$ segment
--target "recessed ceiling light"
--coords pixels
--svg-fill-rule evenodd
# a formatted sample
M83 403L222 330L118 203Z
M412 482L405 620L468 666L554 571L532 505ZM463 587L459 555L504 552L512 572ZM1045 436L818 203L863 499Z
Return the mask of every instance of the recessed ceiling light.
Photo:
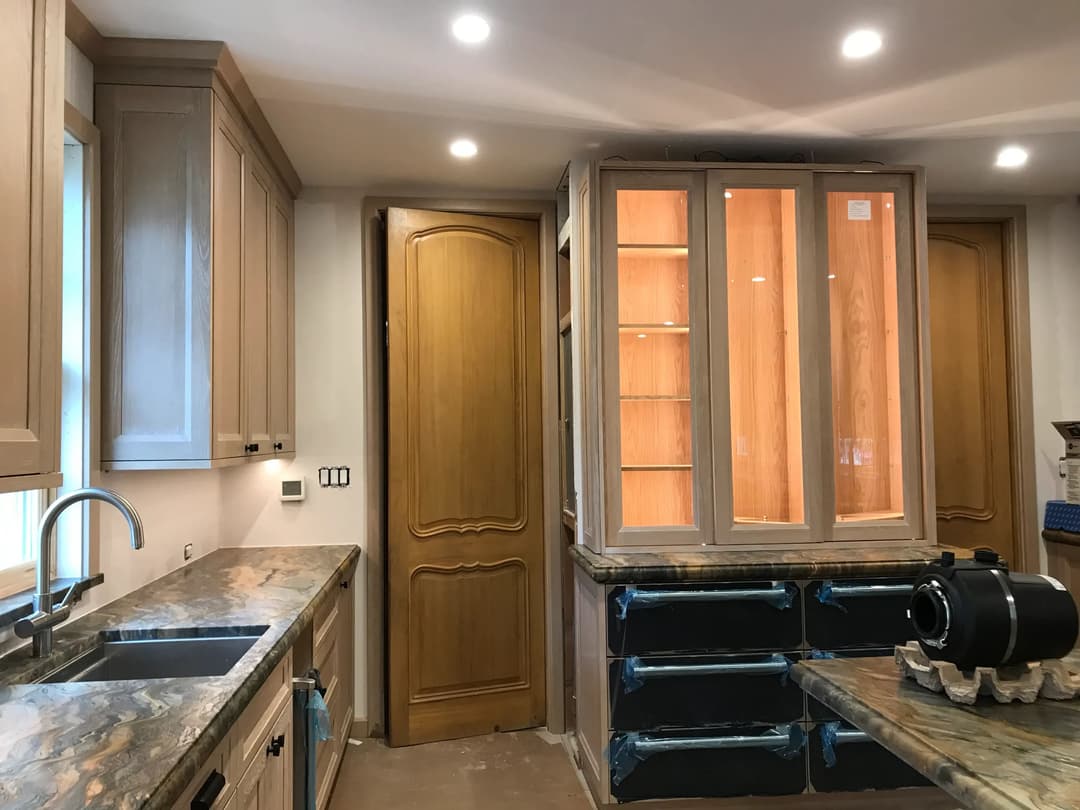
M996 160L996 166L1003 168L1018 168L1024 166L1028 159L1028 152L1023 147L1013 145L1004 147L998 154Z
M490 24L483 18L475 14L470 13L461 15L452 23L452 34L460 41L467 44L478 44L487 40L490 34Z
M466 159L474 157L478 152L478 148L475 142L469 139L462 138L454 141L450 146L450 151L453 156L462 159Z
M849 59L861 59L877 53L882 48L882 36L875 31L867 29L861 29L852 32L845 37L842 44L842 54Z

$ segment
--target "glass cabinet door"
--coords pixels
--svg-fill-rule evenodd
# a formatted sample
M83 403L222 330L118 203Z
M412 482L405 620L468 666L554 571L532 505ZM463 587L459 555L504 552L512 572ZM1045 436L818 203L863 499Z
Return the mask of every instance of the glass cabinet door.
M813 203L812 176L806 172L717 170L709 172L710 244L710 281L724 286L711 315L718 328L713 334L714 378L727 383L718 390L718 427L729 432L716 440L725 442L726 458L719 463L717 502L721 528L727 525L734 534L747 534L737 542L807 539L809 518L805 481L807 459L804 437L813 435L803 394L803 342L800 336L804 308L812 308L812 265Z
M887 175L851 175L824 178L824 208L827 219L826 277L828 290L829 372L832 400L832 435L833 509L837 539L844 539L844 524L860 523L859 536L865 536L866 524L884 526L917 520L918 505L907 502L917 498L916 409L915 386L900 383L915 378L915 356L911 198L909 179Z
M605 263L613 277L604 289L618 291L612 326L606 333L615 339L615 357L607 362L618 383L608 388L610 401L617 392L617 409L607 425L618 425L616 440L618 508L612 516L621 528L620 543L672 542L671 537L659 539L656 529L663 528L677 535L696 532L700 525L701 444L708 420L700 418L704 385L694 382L704 374L704 202L700 176L657 173L649 181L665 183L661 188L627 186L641 175L614 173L605 192L613 196L614 217L607 224L611 239L605 239ZM675 542L700 542L695 537L687 536Z

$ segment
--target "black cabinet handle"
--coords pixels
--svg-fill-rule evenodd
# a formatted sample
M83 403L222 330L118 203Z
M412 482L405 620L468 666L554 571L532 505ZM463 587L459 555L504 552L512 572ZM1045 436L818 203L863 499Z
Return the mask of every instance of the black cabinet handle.
M285 735L281 734L275 738L273 738L267 748L267 756L273 755L274 757L278 757L281 755L281 751L285 749Z
M244 446L244 451L250 453L259 451L259 443L252 443Z
M196 794L192 800L190 806L191 810L209 810L224 788L226 784L226 780L223 774L214 769L210 775Z
M275 451L279 451L283 450L283 442L279 441L273 444L273 448Z
M344 580L340 582L340 588L348 590L349 586L349 582L348 580Z

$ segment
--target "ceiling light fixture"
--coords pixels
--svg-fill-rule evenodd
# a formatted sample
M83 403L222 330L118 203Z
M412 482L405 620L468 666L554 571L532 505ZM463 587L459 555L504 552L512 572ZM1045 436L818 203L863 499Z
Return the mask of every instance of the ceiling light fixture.
M643 339L647 338L647 334L643 333L640 333L635 336L639 339Z
M755 276L751 278L751 282L758 283L764 282L766 281L766 277L762 276Z
M1012 145L1005 147L999 151L996 160L996 166L1002 168L1018 168L1025 165L1028 159L1028 151L1019 146Z
M849 59L861 59L877 53L882 48L882 38L880 34L870 29L861 29L852 32L845 37L842 44L842 54Z
M455 19L452 25L452 34L460 41L467 44L478 44L487 40L490 34L490 24L483 18L476 14L468 13L462 15Z
M478 148L475 142L469 139L464 138L453 141L449 148L452 155L460 159L468 159L474 157L478 152Z

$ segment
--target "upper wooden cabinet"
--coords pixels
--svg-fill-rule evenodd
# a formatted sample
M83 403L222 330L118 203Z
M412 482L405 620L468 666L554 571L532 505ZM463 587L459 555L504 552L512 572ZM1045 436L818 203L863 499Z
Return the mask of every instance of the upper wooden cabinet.
M583 502L580 540L598 550L624 547L806 544L833 541L933 542L932 469L926 341L925 207L921 173L914 169L860 170L820 166L633 164L598 163L570 174L574 243L572 250L575 333L581 334L574 382L586 411L578 415L579 467L588 476L596 457L598 472L582 484L582 493L595 493L600 509Z
M0 105L5 113L0 128L0 171L4 192L0 197L0 406L0 492L59 484L59 433L62 174L64 11L63 0L10 0L4 4L4 23L0 32Z
M108 82L96 86L96 112L103 143L103 408L102 465L107 469L197 468L219 466L294 452L293 249L293 201L247 120L223 89L210 79L207 87L165 86L141 83L142 74L127 67L103 71Z

